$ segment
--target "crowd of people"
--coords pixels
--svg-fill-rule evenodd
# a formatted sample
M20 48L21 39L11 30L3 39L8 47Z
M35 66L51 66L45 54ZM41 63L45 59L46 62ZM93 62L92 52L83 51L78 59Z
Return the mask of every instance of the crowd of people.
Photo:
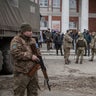
M48 30L45 31L45 30L42 31L43 43L46 43L47 47L47 50L54 49L56 49L56 55L58 55L58 51L59 49L62 57L64 54L65 64L69 64L70 62L69 58L70 54L70 49L74 49L75 51L75 53L77 57L76 58L76 62L74 63L78 63L79 61L79 57L81 57L80 60L80 64L82 64L83 60L83 56L90 56L91 54L91 58L90 61L93 61L95 51L96 47L95 49L95 43L93 42L96 42L96 35L95 35L96 33L94 32L89 32L89 30L84 29L84 32L81 33L81 32L74 30L76 31L71 30L67 30L65 34L61 33L60 31L56 31L48 29Z
M42 38L39 38L40 41L43 43L45 43L46 43L47 47L47 50L54 49L56 49L56 55L58 55L58 51L59 49L61 54L63 57L63 54L62 47L64 34L60 34L62 33L59 31L53 31L55 30L50 31L49 27L48 30L44 30L42 31L42 35L40 35L40 37L44 36L43 37L43 42L42 41L42 40L40 40ZM41 43L40 42L40 44L41 44Z

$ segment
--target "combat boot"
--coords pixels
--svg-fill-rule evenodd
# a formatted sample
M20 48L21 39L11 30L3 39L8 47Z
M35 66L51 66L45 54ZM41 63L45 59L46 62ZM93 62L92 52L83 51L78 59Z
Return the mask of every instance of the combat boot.
M56 50L56 54L58 57L58 50Z
M93 61L93 59L88 60L91 61Z
M68 58L67 61L69 65L71 62Z
M67 60L65 60L65 64L69 65L67 64L69 64Z
M78 61L74 62L77 64L78 64Z
M80 64L82 64L82 61L80 61Z

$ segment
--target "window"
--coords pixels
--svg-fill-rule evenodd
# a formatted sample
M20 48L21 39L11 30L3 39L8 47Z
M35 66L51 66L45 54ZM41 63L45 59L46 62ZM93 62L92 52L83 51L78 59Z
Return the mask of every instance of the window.
M34 6L30 6L30 11L31 13L35 13L35 7Z
M9 0L10 4L15 7L18 7L18 0Z
M55 31L60 31L60 21L52 21L52 29L57 30Z
M41 17L40 23L40 27L47 27L48 24L46 23L48 23L45 19L45 17Z
M60 8L60 0L53 0L53 7Z
M48 0L39 0L39 3L40 7L48 7Z
M76 9L76 0L69 0L69 5L70 9Z
M69 28L72 29L76 29L77 27L77 23L75 22L69 22Z

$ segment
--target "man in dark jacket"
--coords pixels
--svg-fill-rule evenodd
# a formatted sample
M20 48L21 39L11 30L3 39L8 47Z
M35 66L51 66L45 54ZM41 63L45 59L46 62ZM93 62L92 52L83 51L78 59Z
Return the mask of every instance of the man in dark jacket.
M56 51L57 56L58 54L58 50L60 49L61 56L63 56L62 47L63 40L63 36L64 35L60 34L60 32L56 32L56 33L53 39L55 45Z
M90 56L90 45L89 45L91 41L91 36L88 30L84 30L83 34L85 39L87 43L87 47L85 49L85 56L87 56L87 49L88 51L88 56Z

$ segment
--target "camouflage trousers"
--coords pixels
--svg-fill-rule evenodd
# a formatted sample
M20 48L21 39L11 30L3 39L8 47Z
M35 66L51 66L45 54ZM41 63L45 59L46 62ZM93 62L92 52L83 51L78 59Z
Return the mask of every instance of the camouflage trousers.
M76 57L76 60L78 63L79 57L80 57L80 62L82 62L83 61L84 50L77 49L77 57ZM81 56L81 57L80 56Z
M49 49L52 48L52 42L48 42L46 43L47 45L47 50L51 50Z
M96 54L96 49L91 49L91 57L92 61L94 58L94 54Z
M38 91L37 93L38 90L38 86L37 88L38 83L37 74L33 77L32 78L28 76L21 73L17 74L14 74L14 96L25 96L25 91L27 88L27 96L38 96Z
M70 48L66 48L65 50L64 48L64 53L65 63L68 59L69 61L70 52Z

